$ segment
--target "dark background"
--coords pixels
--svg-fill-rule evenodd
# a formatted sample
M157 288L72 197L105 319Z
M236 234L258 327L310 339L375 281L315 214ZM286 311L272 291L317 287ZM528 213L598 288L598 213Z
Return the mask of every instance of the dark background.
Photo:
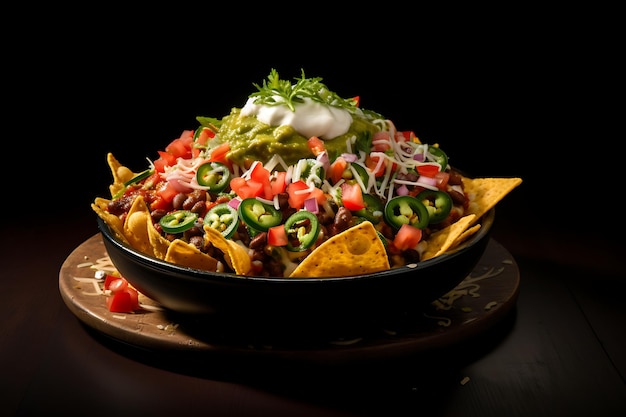
M621 242L621 233L607 232L607 219L621 217L614 208L616 193L610 185L619 173L607 124L618 112L604 108L617 58L599 38L610 37L613 27L606 25L601 32L548 11L534 17L523 11L488 17L479 9L430 14L388 8L380 13L349 20L318 8L301 17L281 9L262 10L247 19L232 11L211 9L190 10L182 16L168 15L169 10L157 10L157 15L102 10L74 19L55 8L49 17L41 10L26 23L38 34L20 42L7 42L4 122L10 133L5 142L5 159L15 167L4 171L10 192L2 211L27 215L33 223L68 215L84 215L95 196L106 196L111 177L105 157L108 151L136 172L143 169L150 158L184 130L197 128L196 116L221 117L244 104L255 83L261 83L275 67L282 78L293 79L304 69L308 77L319 77L342 97L361 96L361 106L378 112L393 120L399 129L413 129L423 142L438 143L448 152L451 164L476 176L521 177L524 182L499 205L513 227L530 234L538 228L550 228L570 238L604 238Z

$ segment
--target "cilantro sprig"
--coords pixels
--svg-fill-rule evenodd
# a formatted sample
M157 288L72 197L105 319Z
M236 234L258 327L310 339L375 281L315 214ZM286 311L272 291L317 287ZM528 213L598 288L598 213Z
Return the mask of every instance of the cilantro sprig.
M334 107L342 108L352 113L357 112L358 101L353 98L345 99L328 89L326 85L321 82L323 78L306 78L304 70L301 68L301 78L293 78L297 81L294 84L288 80L281 80L278 73L275 69L272 69L267 79L263 81L262 87L254 82L253 85L259 90L251 94L249 98L255 98L254 103L271 106L284 105L288 107L291 111L295 111L295 103L303 103L305 98Z

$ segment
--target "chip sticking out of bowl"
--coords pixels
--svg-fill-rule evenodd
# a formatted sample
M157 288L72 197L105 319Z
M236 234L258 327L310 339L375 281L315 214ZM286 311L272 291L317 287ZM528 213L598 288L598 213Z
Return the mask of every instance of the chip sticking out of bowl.
M429 237L427 248L421 256L422 261L441 255L460 242L460 238L464 236L464 233L468 230L468 226L475 220L476 216L474 213L463 217L449 226L434 233Z
M497 178L493 177L483 178L474 178L462 177L464 189L470 199L470 203L466 215L473 214L477 215L468 226L472 225L499 202L514 189L522 183L522 179L517 177L507 178Z

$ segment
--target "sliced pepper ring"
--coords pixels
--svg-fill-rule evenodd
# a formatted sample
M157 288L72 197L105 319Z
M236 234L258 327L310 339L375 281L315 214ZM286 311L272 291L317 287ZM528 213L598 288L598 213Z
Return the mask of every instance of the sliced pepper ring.
M230 238L238 228L239 220L238 210L226 203L221 203L211 207L205 216L204 220L204 224L219 231L226 238Z
M423 190L415 197L424 204L429 214L429 224L434 224L439 223L447 218L451 210L453 203L449 194L441 190Z
M282 213L273 206L268 204L266 204L253 197L244 199L238 206L238 213L241 218L249 228L255 231L265 232L271 227L279 225L282 220Z
M167 214L160 219L159 223L163 230L167 233L176 234L181 233L193 227L198 217L198 214L187 210L178 210Z
M219 162L212 161L214 162L207 162L199 166L196 172L196 179L199 185L207 187L209 192L218 193L224 190L230 181L231 175L228 166Z
M288 242L286 246L286 249L292 252L300 252L305 250L312 246L317 240L321 228L320 223L316 215L311 212L305 210L301 210L291 215L284 224L285 230L288 237Z
M395 229L398 230L404 224L409 224L419 229L423 229L429 224L429 214L427 209L419 199L408 195L403 196L397 196L388 201L385 207L384 214L386 222Z
M448 165L448 157L446 153L437 146L429 146L428 148L428 152L433 158L434 156L434 162L438 163L441 167L440 171L442 172L445 171Z

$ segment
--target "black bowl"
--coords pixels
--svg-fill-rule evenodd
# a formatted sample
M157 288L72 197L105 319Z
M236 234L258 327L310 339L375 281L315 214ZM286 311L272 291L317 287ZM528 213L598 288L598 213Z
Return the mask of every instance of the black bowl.
M362 321L400 314L423 307L454 288L471 272L483 254L487 245L495 215L493 208L481 218L482 228L468 240L446 254L411 265L376 273L357 276L322 278L275 278L240 276L232 274L203 271L180 266L145 255L121 242L114 236L106 223L98 217L98 224L108 255L120 274L142 293L172 312L188 315L219 315L223 317L287 324L297 323L301 327L307 323L321 324Z

